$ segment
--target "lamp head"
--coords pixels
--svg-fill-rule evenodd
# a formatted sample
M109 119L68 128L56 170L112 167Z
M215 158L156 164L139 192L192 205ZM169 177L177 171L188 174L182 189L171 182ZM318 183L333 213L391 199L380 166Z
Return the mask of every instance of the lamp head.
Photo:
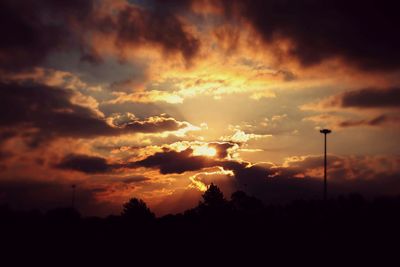
M332 131L329 129L322 129L321 128L320 133L327 134L331 133Z

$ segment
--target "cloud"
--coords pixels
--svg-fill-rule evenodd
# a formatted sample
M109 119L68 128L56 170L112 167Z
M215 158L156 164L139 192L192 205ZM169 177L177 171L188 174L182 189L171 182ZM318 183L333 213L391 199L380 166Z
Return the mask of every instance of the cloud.
M154 8L150 9L127 3L115 3L105 0L99 2L91 0L71 1L59 0L55 1L45 0L29 0L22 2L6 0L0 4L0 31L2 38L0 45L0 69L13 72L42 65L50 54L57 52L63 52L80 51L81 60L95 64L102 63L104 54L99 51L100 42L94 38L100 36L104 39L114 41L112 52L116 56L123 58L124 53L140 46L156 45L163 50L165 54L181 54L187 62L196 55L201 42L185 29L185 25L178 17L178 10L170 8L165 9L163 4L155 2Z
M151 180L151 179L145 176L141 175L136 175L134 176L126 177L123 179L123 183L127 184L138 183L147 181Z
M346 92L338 96L337 97L336 101L340 103L340 106L345 108L349 107L360 108L400 108L400 88L394 87L392 88L383 89L377 88L370 88L362 89Z
M0 94L4 103L0 108L1 117L0 122L0 126L8 127L24 125L38 129L43 135L50 136L54 135L86 137L108 132L113 129L104 121L100 119L96 111L87 107L72 103L72 99L76 94L74 91L66 89L56 88L38 84L6 83L0 83Z
M352 182L357 180L366 182L384 177L390 177L398 175L400 172L399 163L399 157L379 156L350 156L328 155L328 174L330 181L334 184L339 184L344 187L348 185L351 186ZM275 177L293 175L291 176L306 178L321 178L323 175L323 156L311 155L313 156L304 156L287 158L282 168L278 168ZM356 188L352 189L356 191Z
M302 106L302 109L309 110L322 110L343 108L364 109L385 109L400 108L400 88L395 87L387 88L378 88L364 88L348 91L322 99L322 100L317 103L307 104Z
M181 130L191 125L186 122L181 122L169 117L163 116L154 116L142 120L138 118L134 117L116 125L113 124L115 117L111 118L107 118L98 110L92 107L84 101L80 103L76 99L85 99L79 93L73 90L33 83L23 83L14 82L10 83L0 83L0 96L3 102L0 108L0 112L2 115L0 119L0 127L6 128L19 127L26 129L25 134L31 137L31 145L34 146L49 139L61 137L87 138L101 136L114 136L131 133L156 133Z
M395 87L385 88L372 87L370 88L364 88L348 91L327 97L315 103L312 103L301 106L302 110L324 111L331 112L331 114L323 114L306 117L302 120L309 120L324 126L335 127L375 126L396 126L400 120L400 118L396 112L399 107L400 109L400 88ZM347 117L343 116L343 111L351 111L355 116ZM336 115L330 111L338 112L336 111L342 112L342 115ZM365 114L369 114L369 116L362 118L358 117Z
M140 166L150 168L158 168L162 174L181 173L201 170L205 168L221 166L231 158L231 154L238 148L237 144L229 142L216 142L202 143L194 142L189 144L178 143L174 146L164 147L163 150L147 157L142 160L131 163L131 166ZM208 153L210 148L215 150L212 156Z
M392 113L385 114L381 114L367 118L357 119L352 118L350 119L343 116L334 115L328 114L322 114L303 118L303 121L310 121L318 125L317 128L335 128L337 129L351 127L360 127L364 126L379 127L387 127L398 126L400 121L400 117L396 114Z
M172 118L165 115L158 116L154 116L141 120L137 118L133 115L134 116L125 117L124 114L114 114L107 119L115 126L121 129L126 132L156 133L160 132L169 131L176 131L182 129L193 126L186 122L180 122Z
M0 68L9 71L14 71L29 68L42 63L49 54L55 51L66 49L72 46L76 47L76 43L79 42L78 37L74 33L70 23L84 20L91 12L93 8L93 1L89 0L77 1L67 1L29 0L21 2L19 1L6 0L1 2L0 7L0 33L2 37L0 44Z
M207 17L201 20L197 15L212 11L213 15L225 15L225 25L218 27L214 31L215 38L230 51L235 49L241 34L234 25L241 23L250 25L272 49L280 48L282 54L296 57L305 66L314 65L331 58L340 58L357 67L366 70L393 70L399 68L400 56L398 49L400 41L394 30L400 23L396 11L399 5L392 1L377 1L370 0L360 3L344 1L289 1L263 0L249 1L220 1L212 3L208 1L186 1L139 3L84 0L80 1L69 1L29 0L22 2L7 0L1 2L0 31L3 37L0 45L1 69L13 71L41 65L49 55L56 52L80 51L82 60L97 64L103 61L105 51L109 52L123 60L137 48L153 46L166 55L179 54L189 63L199 52L202 43L192 28L201 28ZM288 81L294 77L289 73L282 73ZM289 43L285 48L281 43Z
M194 143L186 146L182 144L182 150L177 150L181 145L175 148L166 146L162 147L162 151L147 155L143 159L135 161L130 161L119 163L108 163L106 158L81 154L70 154L65 156L61 161L54 165L54 168L74 170L86 173L108 173L118 169L129 168L134 168L145 167L159 170L161 174L180 174L185 172L201 170L205 168L223 165L225 160L230 156L231 150L238 147L235 143L215 142L211 142L206 144L200 144ZM215 155L211 156L200 153L208 150L203 150L199 148L211 148L215 149ZM200 152L198 155L195 151ZM146 151L149 149L147 146Z
M127 5L124 9L120 10L117 16L115 23L111 24L112 30L117 33L116 44L121 47L138 44L154 43L160 45L165 51L174 53L179 52L188 60L196 54L199 48L199 41L186 31L185 32L183 24L174 13L169 10L163 10L157 6L153 9L143 9L136 6L131 6ZM108 24L107 28L111 26Z
M201 191L207 191L207 186L212 183L216 185L221 188L235 190L233 189L237 188L235 179L233 176L233 172L229 170L225 170L220 167L215 170L212 169L197 173L189 178L192 182L189 187L197 188ZM229 195L234 192L233 191L228 193Z
M134 165L139 166L150 168L155 168L159 169L160 173L165 174L178 173L178 174L189 171L193 171L200 170L207 167L215 166L215 160L205 156L192 156L193 150L194 149L188 148L180 152L172 150L165 150L162 152L158 152L140 161L135 162Z
M340 127L345 127L364 126L384 126L393 125L398 126L400 122L400 116L395 115L391 115L383 114L378 116L371 119L351 120L344 120L338 123L339 128Z
M61 162L55 165L55 167L61 169L81 171L82 172L91 174L94 173L102 173L110 171L113 168L107 163L106 159L99 157L95 156L91 156L79 154L71 154L64 157Z
M400 44L400 39L394 30L400 25L400 21L397 11L399 7L397 2L389 1L378 1L369 0L361 2L351 2L343 0L317 1L319 0L300 1L255 0L257 1L221 1L214 4L222 8L227 18L233 21L242 19L251 25L267 44L278 44L283 41L288 40L290 44L281 51L297 58L304 67L318 64L326 59L341 58L352 65L364 70L394 70L400 68L400 52L398 48Z
M235 129L235 133L231 136L225 136L221 137L221 140L230 141L237 143L245 143L251 140L256 139L254 140L272 137L272 135L268 134L263 134L245 133L244 131L237 129Z

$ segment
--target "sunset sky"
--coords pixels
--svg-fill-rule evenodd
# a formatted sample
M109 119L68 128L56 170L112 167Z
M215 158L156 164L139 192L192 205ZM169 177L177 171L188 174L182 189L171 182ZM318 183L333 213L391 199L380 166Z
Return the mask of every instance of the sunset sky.
M400 194L400 44L398 7L395 1L289 0L214 0L0 0L0 202L19 209L45 209L69 205L71 201L71 185L76 184L76 206L85 215L102 215L120 212L121 204L132 197L142 198L157 215L178 212L196 205L201 194L211 182L217 184L228 198L232 192L241 189L269 204L299 198L320 198L322 193L323 163L323 137L318 130L327 127L334 131L328 136L329 166L329 192L331 196L357 191L368 196Z

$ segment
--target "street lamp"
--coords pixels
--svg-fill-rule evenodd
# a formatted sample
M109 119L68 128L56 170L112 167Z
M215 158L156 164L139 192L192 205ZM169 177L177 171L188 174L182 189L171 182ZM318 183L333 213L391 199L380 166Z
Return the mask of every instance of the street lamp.
M320 133L324 134L324 191L323 198L325 202L327 199L327 134L331 133L332 131L328 129L322 129L321 128Z

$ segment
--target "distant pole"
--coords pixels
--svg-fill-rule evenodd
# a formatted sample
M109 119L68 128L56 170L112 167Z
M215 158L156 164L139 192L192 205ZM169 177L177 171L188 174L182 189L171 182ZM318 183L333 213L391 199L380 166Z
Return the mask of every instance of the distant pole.
M319 131L321 132L320 133L324 134L324 181L323 196L323 200L326 201L327 199L327 134L331 133L331 130L327 129L323 129Z
M74 209L75 203L75 197L76 185L74 184L71 185L72 190L72 194L71 205L72 209Z

